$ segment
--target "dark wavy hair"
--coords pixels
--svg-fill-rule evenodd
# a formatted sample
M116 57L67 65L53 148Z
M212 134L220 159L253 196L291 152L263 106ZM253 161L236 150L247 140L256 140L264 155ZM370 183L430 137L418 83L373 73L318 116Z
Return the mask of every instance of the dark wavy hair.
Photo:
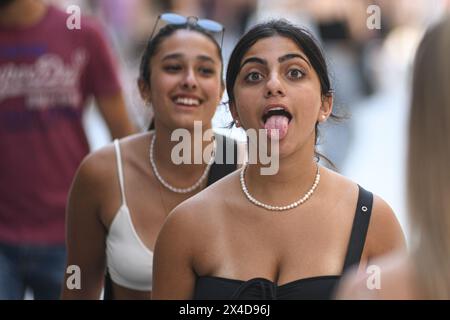
M207 31L197 25L193 24L182 24L178 25L170 24L160 29L158 33L151 39L147 43L141 58L140 66L139 71L139 82L145 85L146 89L149 89L151 86L150 80L151 76L151 68L150 63L151 59L157 52L163 41L177 31L183 29L195 31L205 36L213 42L216 47L218 55L222 64L221 73L221 80L223 77L223 60L220 47L218 43L214 37ZM154 120L152 120L148 129L149 130L154 129Z
M319 79L321 88L321 93L322 97L333 95L334 90L332 89L327 66L322 50L312 34L307 30L297 26L283 19L277 19L256 25L247 32L239 41L235 47L230 57L226 77L226 88L229 99L229 103L235 103L234 89L235 83L241 67L241 63L244 56L253 45L259 40L275 36L280 36L288 38L295 42L308 58ZM316 157L325 159L332 167L336 168L332 162L324 156L315 151ZM315 126L315 144L317 145L319 134L318 121ZM340 120L341 117L333 113L329 116L335 120Z

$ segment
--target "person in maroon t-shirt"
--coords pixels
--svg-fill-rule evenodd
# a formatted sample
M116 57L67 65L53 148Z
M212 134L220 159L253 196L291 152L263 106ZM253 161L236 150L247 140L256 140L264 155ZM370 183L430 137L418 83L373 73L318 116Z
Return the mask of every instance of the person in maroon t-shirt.
M134 132L133 124L129 121L112 57L100 28L92 19L82 17L80 29L70 30L67 26L69 14L36 0L11 0L0 3L0 151L0 282L0 299L22 299L26 288L31 287L35 299L55 299L59 297L65 262L64 235L66 197L76 169L90 149L82 126L83 109L88 98L94 97L114 139Z

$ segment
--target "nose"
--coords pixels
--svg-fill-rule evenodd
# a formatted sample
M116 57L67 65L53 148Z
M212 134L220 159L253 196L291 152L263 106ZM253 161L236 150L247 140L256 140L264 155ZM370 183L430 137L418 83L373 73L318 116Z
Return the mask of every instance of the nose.
M266 88L265 97L267 98L275 96L279 96L284 97L285 95L285 91L281 82L278 74L274 73L270 77L266 83Z
M197 88L197 81L194 70L190 69L188 69L185 74L183 79L181 85L183 88L183 89L192 90Z

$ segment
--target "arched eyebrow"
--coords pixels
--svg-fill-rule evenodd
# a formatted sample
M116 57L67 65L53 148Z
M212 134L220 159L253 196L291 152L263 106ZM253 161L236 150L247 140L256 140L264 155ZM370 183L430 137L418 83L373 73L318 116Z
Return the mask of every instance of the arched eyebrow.
M268 64L266 60L261 58L255 57L250 57L246 59L245 59L240 68L241 69L243 68L245 64L250 63L255 63L260 64L264 66L267 66Z
M311 65L307 58L302 55L298 53L289 53L287 54L282 56L278 58L278 62L281 63L294 58L299 58L303 60L307 63L310 68L312 66ZM245 59L241 66L241 70L245 64L250 63L255 63L260 64L264 66L268 66L267 60L261 58L255 57L250 57L246 59Z
M295 58L299 58L303 60L307 63L310 68L311 66L311 65L307 58L302 55L298 53L289 53L287 54L282 56L278 58L278 62L281 63L286 62L284 61L289 60Z
M201 55L197 56L197 59L202 61L206 61L214 63L217 62L214 59L209 56L205 55Z
M181 53L172 53L174 54L169 54L163 57L162 60L163 61L164 61L172 59L179 59L183 58L183 54ZM214 59L209 56L205 55L199 55L195 58L202 61L206 61L214 63L216 62Z

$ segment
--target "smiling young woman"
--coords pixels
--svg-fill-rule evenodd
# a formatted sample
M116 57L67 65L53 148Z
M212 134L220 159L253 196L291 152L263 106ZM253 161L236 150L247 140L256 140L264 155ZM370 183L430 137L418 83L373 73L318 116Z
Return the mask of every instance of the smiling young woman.
M151 298L153 251L157 235L168 213L180 203L235 169L237 164L219 164L211 154L208 161L200 164L175 164L172 158L172 149L178 142L170 140L173 131L181 128L189 133L191 160L197 158L195 152L202 155L213 139L199 141L200 145L195 146L194 135L195 121L201 122L201 131L211 130L211 121L223 92L221 49L210 33L194 22L177 24L168 22L148 43L142 58L138 83L142 98L154 108L154 130L128 137L92 154L85 159L79 169L72 186L67 212L67 229L68 265L78 265L81 271L81 290L71 290L64 287L63 298L99 299L107 271L105 298L126 299L146 299ZM217 144L216 153L221 146Z
M279 139L279 171L274 175L260 175L261 163L245 165L240 172L233 173L179 206L170 214L157 239L155 250L153 299L327 299L332 297L343 270L357 263L363 269L373 257L404 246L403 234L393 212L385 202L346 178L320 166L315 160L315 147L319 124L331 116L333 98L325 61L319 48L308 32L281 19L255 26L240 39L231 56L227 74L227 89L230 100L230 108L236 123L244 129L266 130L268 139Z

